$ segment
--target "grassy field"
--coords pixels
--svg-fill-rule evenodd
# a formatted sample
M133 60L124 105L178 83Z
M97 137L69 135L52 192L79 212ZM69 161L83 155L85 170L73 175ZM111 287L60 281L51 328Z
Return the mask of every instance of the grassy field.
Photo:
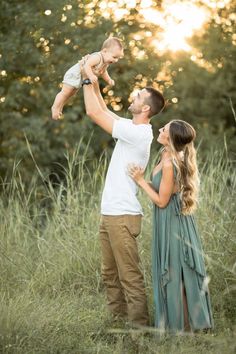
M212 333L204 334L170 336L161 334L152 327L149 332L133 333L126 323L113 324L107 312L105 295L100 274L100 252L98 238L100 199L107 164L105 157L96 163L87 160L86 154L80 156L79 147L77 152L68 158L68 167L64 170L65 178L64 182L53 186L39 171L30 185L25 186L21 180L18 168L14 168L11 180L2 182L0 235L0 353L74 353L78 354L89 353L113 354L144 353L169 354L173 353L222 354L235 353L236 280L236 229L235 225L236 213L236 176L235 165L227 159L223 153L212 153L206 161L201 163L201 195L199 208L196 216L201 234L210 282L211 299L214 313L215 329ZM151 274L151 218L152 206L144 194L140 194L140 199L144 207L145 215L142 232L138 241L145 277L151 322L153 313Z

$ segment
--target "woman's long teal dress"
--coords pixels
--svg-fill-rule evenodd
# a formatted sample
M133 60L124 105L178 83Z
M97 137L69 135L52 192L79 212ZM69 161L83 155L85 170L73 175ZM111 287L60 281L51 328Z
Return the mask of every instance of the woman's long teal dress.
M185 215L181 214L181 205L179 193L173 194L168 204L165 208L160 208L154 204L153 215L153 234L152 263L155 311L155 326L161 329L173 331L180 331L184 330L184 315L182 285L184 285L186 294L189 324L193 330L212 328L213 324L207 280L202 252L201 243L196 227L193 215ZM162 169L153 176L152 185L158 192L162 175Z

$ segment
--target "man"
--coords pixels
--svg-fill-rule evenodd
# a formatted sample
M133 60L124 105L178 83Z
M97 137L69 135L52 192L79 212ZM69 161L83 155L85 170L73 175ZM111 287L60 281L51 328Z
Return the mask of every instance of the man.
M118 139L110 161L102 197L100 235L102 259L102 276L107 292L108 307L114 316L127 318L133 325L148 325L148 311L143 276L139 266L139 258L136 238L141 230L142 208L136 197L137 187L134 181L128 176L127 169L130 162L145 168L148 162L150 151L150 147L153 137L150 121L152 116L162 111L164 104L164 99L161 93L151 88L142 89L134 98L129 108L133 116L133 120L121 118L108 109L101 95L98 84L92 85L86 77L83 81L84 97L87 115L97 124L116 139Z

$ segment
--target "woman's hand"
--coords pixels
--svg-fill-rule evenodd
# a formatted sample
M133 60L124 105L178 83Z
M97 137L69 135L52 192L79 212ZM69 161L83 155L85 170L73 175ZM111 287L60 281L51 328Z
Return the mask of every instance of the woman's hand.
M128 175L138 184L140 184L141 181L144 180L144 169L139 166L133 164L129 164L128 167Z

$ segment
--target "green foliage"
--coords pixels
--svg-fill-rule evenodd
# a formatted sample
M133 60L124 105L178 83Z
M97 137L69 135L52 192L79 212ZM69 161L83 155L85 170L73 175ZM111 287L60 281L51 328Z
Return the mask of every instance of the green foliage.
M192 54L182 54L172 63L171 68L175 74L173 87L171 89L172 97L177 97L178 101L178 105L170 108L166 115L168 118L177 117L185 119L195 126L199 134L198 140L203 142L203 150L207 151L211 148L223 143L224 137L229 143L229 149L231 153L236 151L235 138L236 127L235 117L231 108L230 102L236 102L235 82L236 78L235 71L233 65L233 59L236 54L236 46L232 44L232 33L228 32L224 33L219 27L212 23L207 32L203 37L192 39L192 43L197 50L199 58L195 58L194 61L189 60Z
M235 73L234 68L235 46L232 41L232 33L233 21L226 21L233 11L233 4L226 10L219 9L218 14L222 21L218 23L212 18L203 37L192 38L193 45L214 70L208 70L190 59L191 54L177 53L157 54L150 41L158 36L158 26L147 22L140 13L140 0L132 10L124 1L123 8L129 11L118 20L115 20L112 8L108 8L111 16L105 18L99 1L83 1L71 0L67 6L63 0L31 1L2 0L0 6L0 42L1 46L0 67L0 108L1 137L0 152L0 175L10 174L14 161L20 161L23 169L22 178L29 182L32 176L33 164L28 152L25 135L29 141L36 160L45 175L59 171L54 163L66 164L65 153L66 149L72 150L82 136L86 146L94 130L94 137L90 146L91 158L98 157L104 149L113 147L113 139L92 123L85 115L82 91L65 107L65 121L52 121L50 109L65 71L83 55L98 50L106 37L111 34L123 38L125 47L125 57L117 64L110 68L111 76L116 80L116 87L111 91L100 81L105 100L123 116L127 116L128 100L132 88L153 85L161 89L170 103L161 117L153 121L155 131L165 122L174 117L185 119L194 124L197 128L204 152L213 146L223 144L222 134L228 137L230 151L235 151L235 122L230 108L229 99L235 107ZM161 11L161 2L154 6ZM170 101L177 96L178 104ZM161 77L157 76L160 72L164 73Z

